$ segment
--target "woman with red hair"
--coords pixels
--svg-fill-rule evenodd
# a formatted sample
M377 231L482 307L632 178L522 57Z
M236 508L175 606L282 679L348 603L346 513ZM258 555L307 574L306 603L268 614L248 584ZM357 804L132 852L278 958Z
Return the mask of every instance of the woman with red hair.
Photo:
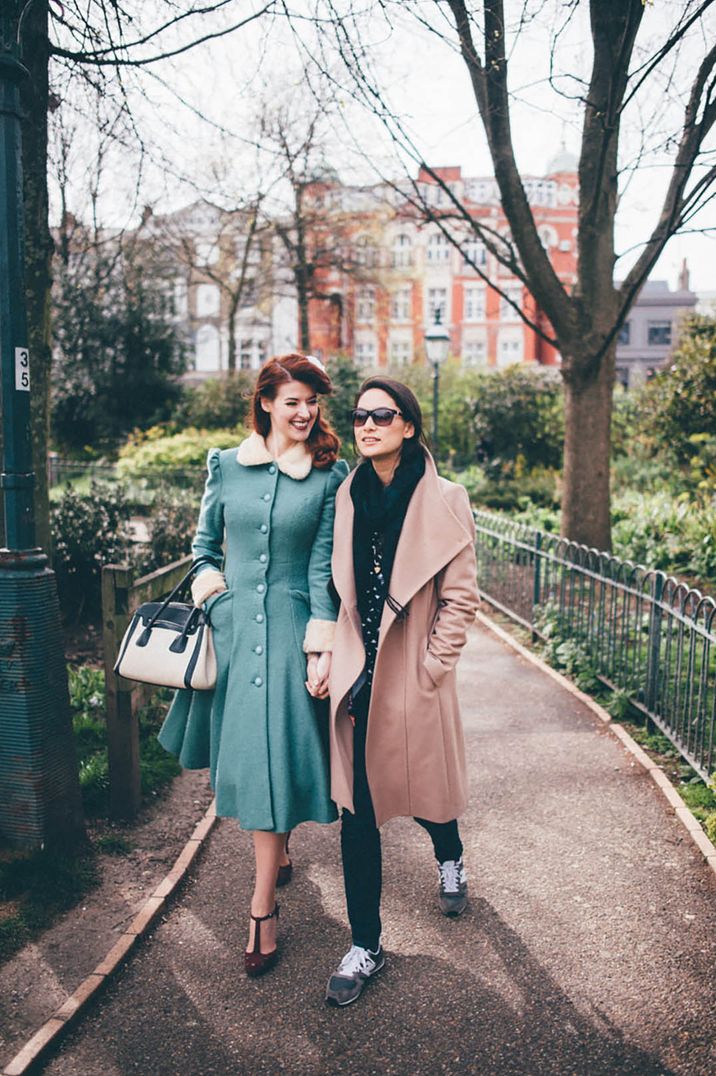
M252 401L253 433L236 448L208 452L208 475L192 552L195 557L210 557L216 566L203 564L191 587L195 604L205 606L211 619L218 671L216 686L211 692L178 691L161 732L159 741L188 768L209 768L219 816L237 817L242 828L253 831L256 871L245 969L251 977L264 973L277 962L275 886L291 877L286 841L291 830L303 821L332 822L337 816L330 794L325 726L316 718L313 699L326 696L336 610L329 586L335 494L349 467L337 458L341 442L321 414L318 400L332 391L329 378L320 361L297 353L268 360L259 374Z

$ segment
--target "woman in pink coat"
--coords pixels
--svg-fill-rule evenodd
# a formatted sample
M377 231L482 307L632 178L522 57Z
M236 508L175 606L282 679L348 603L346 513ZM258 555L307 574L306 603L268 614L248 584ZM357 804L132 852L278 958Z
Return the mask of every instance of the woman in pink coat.
M432 838L440 879L439 904L444 915L458 916L467 904L467 885L457 820L466 807L467 787L464 744L456 691L455 667L478 604L473 518L465 488L440 478L423 441L421 408L410 389L391 378L373 377L363 384L353 416L355 438L362 462L337 492L332 569L334 584L341 601L330 678L331 712L331 796L342 810L341 844L352 945L328 983L326 1002L341 1007L357 999L368 979L385 965L380 942L381 850L379 826L394 816L413 816Z

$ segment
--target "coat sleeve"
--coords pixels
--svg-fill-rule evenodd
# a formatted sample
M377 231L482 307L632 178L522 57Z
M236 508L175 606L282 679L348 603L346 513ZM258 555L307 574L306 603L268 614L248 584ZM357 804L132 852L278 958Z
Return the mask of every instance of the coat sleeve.
M208 474L202 499L197 530L192 546L193 557L209 556L216 564L216 569L207 563L200 566L192 584L192 597L195 604L200 606L210 595L226 590L227 586L223 574L218 567L223 561L224 517L220 460L220 448L209 450L207 461Z
M453 510L471 536L471 540L443 570L438 577L438 613L429 642L424 665L435 685L455 666L466 641L468 629L474 621L479 602L475 548L475 527L467 493L459 486L459 503L453 505Z
M310 606L310 618L306 628L303 647L305 653L332 651L337 609L330 586L336 490L348 474L348 464L340 459L334 463L327 481L321 515L309 560L308 575Z

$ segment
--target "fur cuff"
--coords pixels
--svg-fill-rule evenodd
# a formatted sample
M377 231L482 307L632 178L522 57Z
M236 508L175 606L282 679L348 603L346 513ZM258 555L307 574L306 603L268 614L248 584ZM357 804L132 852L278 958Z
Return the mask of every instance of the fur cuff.
M216 569L207 568L196 576L191 585L191 592L194 605L198 607L202 605L211 595L228 590L224 574Z
M332 651L336 625L334 621L314 619L310 619L307 625L303 646L304 653L319 653Z

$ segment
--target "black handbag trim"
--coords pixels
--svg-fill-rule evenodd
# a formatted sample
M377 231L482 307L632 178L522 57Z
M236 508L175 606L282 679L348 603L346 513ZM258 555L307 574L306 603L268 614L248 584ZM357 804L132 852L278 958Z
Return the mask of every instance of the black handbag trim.
M200 625L193 653L188 664L185 673L184 682L186 688L191 688L191 680L199 657L204 630L204 623Z

